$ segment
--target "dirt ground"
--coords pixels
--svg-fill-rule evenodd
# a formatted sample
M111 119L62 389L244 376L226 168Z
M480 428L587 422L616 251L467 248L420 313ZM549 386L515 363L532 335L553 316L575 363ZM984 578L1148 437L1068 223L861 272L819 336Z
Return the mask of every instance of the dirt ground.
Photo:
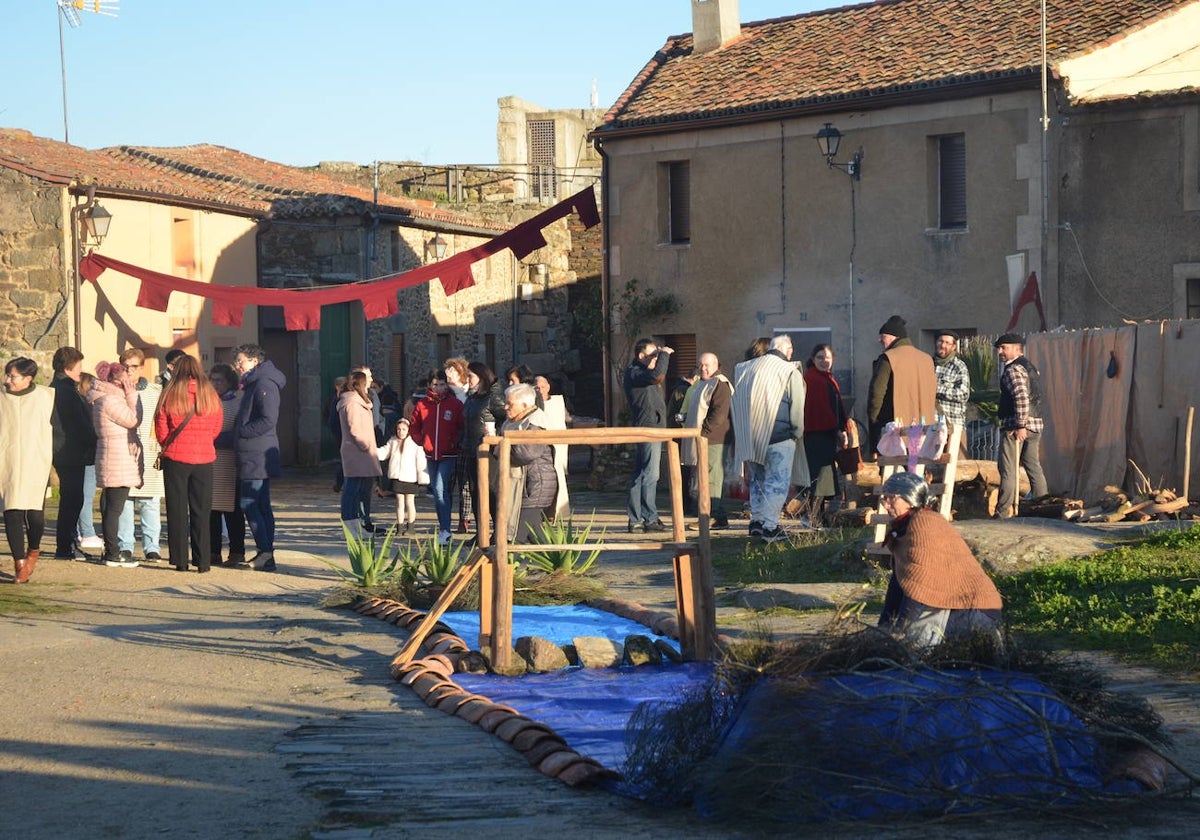
M405 635L389 624L321 604L338 579L318 558L345 559L335 497L324 478L301 476L280 481L274 491L279 519L279 574L217 569L207 575L177 573L169 566L122 569L44 559L24 593L62 611L0 616L0 838L280 838L527 837L552 830L583 838L752 837L779 833L708 825L687 814L667 813L604 792L572 790L535 772L515 751L482 730L427 708L388 676L388 665ZM1114 836L1148 838L1193 836L1200 816L1200 803L1171 801L1085 823L1052 820L952 821L936 829L951 837L1022 837L1033 830L1050 837ZM1196 684L1171 681L1149 670L1109 667L1119 684L1150 696L1177 738L1176 756L1187 766L1200 769L1200 693ZM616 595L667 609L674 601L668 558L623 554L602 565ZM790 827L793 836L924 836L924 826ZM1070 536L1033 524L1016 540L1025 551L1040 543L1049 552ZM721 607L721 630L746 626L747 609ZM624 515L615 504L596 518L616 533ZM1011 539L1017 526L1007 524L996 540Z

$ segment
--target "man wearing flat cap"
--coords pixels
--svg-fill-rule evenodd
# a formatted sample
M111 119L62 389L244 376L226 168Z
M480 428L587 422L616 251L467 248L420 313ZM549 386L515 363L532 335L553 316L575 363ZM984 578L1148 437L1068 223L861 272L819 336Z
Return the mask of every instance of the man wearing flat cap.
M950 432L957 428L963 429L960 437L959 458L967 458L966 414L970 393L970 375L965 363L958 355L960 336L953 329L941 329L936 334L934 362L937 382L936 401L938 414L944 417Z
M1029 479L1032 499L1046 495L1047 487L1040 461L1040 437L1045 425L1041 414L1041 395L1040 372L1023 354L1024 339L1020 334L1006 333L995 341L999 361L1004 365L1000 375L999 422L1002 434L998 464L1000 486L995 517L1009 519L1016 514L1019 494L1019 471L1023 466Z
M870 437L871 453L875 452L884 427L890 421L897 420L906 425L923 422L933 423L936 415L937 380L932 357L914 346L908 338L905 320L894 314L880 329L879 340L884 352L875 360L868 395L868 428Z

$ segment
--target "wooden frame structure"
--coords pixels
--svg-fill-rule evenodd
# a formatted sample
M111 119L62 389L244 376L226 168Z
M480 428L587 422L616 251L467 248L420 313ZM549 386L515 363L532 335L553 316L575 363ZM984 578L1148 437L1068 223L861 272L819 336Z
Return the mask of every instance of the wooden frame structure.
M511 667L513 651L512 627L513 577L508 555L528 550L605 550L640 551L672 549L680 646L685 660L703 660L713 658L716 637L714 587L711 557L707 448L698 429L669 429L642 427L563 430L510 430L501 436L486 436L478 452L478 487L489 488L492 448L497 448L497 491L496 532L493 546L489 493L481 492L476 502L479 530L476 548L395 658L392 665L410 662L447 608L478 573L480 586L480 649L487 651L494 670L503 673ZM660 442L666 445L671 503L671 542L620 542L559 545L512 543L507 528L512 501L511 448L514 443L600 446ZM680 440L696 439L699 525L697 539L689 542L685 537Z
M942 480L930 484L930 495L938 497L938 511L949 522L952 518L952 507L961 437L964 432L962 424L954 424L942 454L937 459L919 458L917 462L918 466L931 467L942 470ZM871 516L870 522L874 527L874 542L866 551L872 555L889 555L889 550L883 547L888 525L893 520L884 507L881 495L876 510ZM878 456L877 461L880 473L880 487L897 470L907 467L909 460L907 456Z

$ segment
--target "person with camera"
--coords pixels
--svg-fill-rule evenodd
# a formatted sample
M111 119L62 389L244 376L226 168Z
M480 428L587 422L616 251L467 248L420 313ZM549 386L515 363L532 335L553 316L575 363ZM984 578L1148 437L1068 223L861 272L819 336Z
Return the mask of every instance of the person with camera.
M667 411L663 385L673 348L659 345L654 339L642 338L636 344L634 350L635 356L624 372L623 389L629 406L631 426L666 428ZM639 530L662 532L668 530L657 514L656 498L662 447L662 442L636 443L635 460L628 491L627 518L627 529L629 533Z

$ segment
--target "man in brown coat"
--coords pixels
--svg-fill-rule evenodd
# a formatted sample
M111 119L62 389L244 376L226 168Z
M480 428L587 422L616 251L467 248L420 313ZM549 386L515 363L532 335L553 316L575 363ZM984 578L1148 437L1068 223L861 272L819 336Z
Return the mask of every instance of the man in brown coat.
M934 423L936 415L937 381L933 358L913 345L907 336L906 321L894 314L880 329L879 341L884 351L875 361L868 396L868 422L871 454L875 453L884 427L889 421L898 420L907 425L916 422Z

